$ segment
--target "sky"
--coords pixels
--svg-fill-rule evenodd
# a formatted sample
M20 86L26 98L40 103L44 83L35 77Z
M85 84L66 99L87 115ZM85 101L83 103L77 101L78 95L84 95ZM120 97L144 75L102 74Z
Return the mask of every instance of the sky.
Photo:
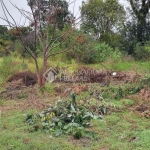
M27 0L7 0L3 0L6 6L10 12L11 14L19 25L21 21L23 23L24 23L24 19L22 18L21 17L20 13L18 13L18 10L11 5L10 1L14 4L16 4L18 7L28 11L31 9L27 6ZM79 12L79 7L81 6L82 0L76 0L75 3L72 3L69 8L71 12L72 11L73 11L75 16L78 17L80 15ZM123 4L125 6L127 5L127 1L126 3L127 0L119 0L121 4ZM7 25L7 23L1 19L0 20L0 25ZM3 15L3 11L1 5L0 6L0 17L4 16ZM68 1L72 2L75 0L70 0Z

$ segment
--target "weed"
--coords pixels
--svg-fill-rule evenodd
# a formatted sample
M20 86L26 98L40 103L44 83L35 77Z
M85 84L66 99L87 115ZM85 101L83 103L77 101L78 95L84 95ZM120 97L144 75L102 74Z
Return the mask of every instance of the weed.
M0 106L5 106L6 102L4 99L1 99L0 102Z
M122 100L123 102L126 106L130 106L134 105L135 102L133 100L129 99L124 99Z
M71 98L72 96L72 101L61 101L57 102L56 106L52 107L50 107L46 110L42 112L38 115L34 114L35 115L26 115L26 122L30 125L32 125L33 131L37 131L40 129L42 129L47 132L54 133L55 136L59 136L63 133L70 134L74 136L74 138L81 138L85 129L86 126L87 128L90 124L90 120L92 119L96 119L101 118L101 116L93 113L86 109L86 107L77 106L76 103L76 96L72 93Z
M141 84L146 85L147 85L149 89L150 85L150 75L147 75L141 79Z
M20 94L19 96L18 94L18 99L22 99L26 98L26 95L24 94Z
M53 94L54 92L54 88L52 84L51 83L47 83L43 86L45 87L41 87L40 90L42 93L45 92L49 94Z

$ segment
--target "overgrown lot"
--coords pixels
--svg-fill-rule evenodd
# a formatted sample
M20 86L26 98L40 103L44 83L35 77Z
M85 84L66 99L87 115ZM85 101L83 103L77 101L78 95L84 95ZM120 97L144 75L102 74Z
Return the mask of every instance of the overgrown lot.
M21 149L26 150L30 149L41 150L45 149L48 150L57 150L61 149L66 150L81 150L79 149L92 150L150 150L150 144L149 140L150 134L150 120L149 77L146 70L136 72L128 70L122 71L125 69L116 71L121 78L110 79L109 84L91 83L72 83L58 82L50 84L46 84L45 88L39 88L35 85L31 87L24 87L24 85L19 84L19 87L12 91L8 88L12 83L6 83L1 89L1 93L0 108L1 112L0 123L0 144L1 150L19 150ZM58 132L58 125L56 130L50 126L45 131L45 126L42 126L42 123L46 123L47 120L41 116L36 123L30 124L26 119L26 115L34 116L34 115L38 116L42 112L47 110L52 106L56 106L56 101L71 101L70 93L75 93L77 107L84 106L90 112L100 115L102 117L89 120L90 124L85 128L73 128L75 129L69 128L72 132L62 130L62 132ZM82 134L79 138L75 136L76 131L80 131ZM76 113L71 111L69 115L73 115ZM18 82L14 81L13 84L18 85ZM93 68L99 69L98 65ZM129 66L136 66L133 63ZM67 106L63 105L63 109ZM11 98L10 94L14 95ZM126 74L126 79L124 75L124 74Z
M1 13L0 16L0 113L0 150L150 150L150 36L149 1L127 0L125 2L121 0L86 0L81 2L81 0L27 0L25 5L16 0L16 5L13 1L9 0L10 5L2 0L0 0ZM19 3L24 5L18 5Z

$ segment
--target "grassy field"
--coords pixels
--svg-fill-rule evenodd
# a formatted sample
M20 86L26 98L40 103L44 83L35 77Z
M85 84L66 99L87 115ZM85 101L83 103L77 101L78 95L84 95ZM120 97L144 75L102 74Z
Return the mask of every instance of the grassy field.
M25 114L34 114L41 112L44 108L43 109L36 107L29 106L27 109L24 109L25 105L30 101L22 98L18 100L0 100L0 107L2 111L0 121L0 138L1 150L11 150L9 149L20 150L36 149L43 150L43 149L50 150L57 150L61 149L66 150L118 150L150 150L150 144L149 140L150 134L150 122L149 118L145 118L142 114L134 110L135 106L137 106L138 101L135 99L131 100L129 99L111 100L107 100L107 104L112 106L116 109L111 110L108 114L103 116L103 120L92 120L92 126L86 130L91 134L86 135L82 138L78 140L73 139L73 137L68 135L62 135L59 137L52 137L50 133L46 133L41 130L34 132L30 131L31 127L25 122ZM88 96L87 92L81 92L77 97L77 101L84 98ZM49 104L51 103L52 99L50 98L46 100L42 99L40 100ZM97 85L92 85L94 89L98 88Z
M91 89L93 88L105 91L109 92L104 94L109 100L107 101L108 105L115 106L116 109L111 110L109 113L104 115L102 120L91 120L92 125L87 130L89 133L82 138L78 140L69 135L62 135L59 137L53 137L50 133L46 133L41 130L33 132L29 129L31 128L25 121L25 114L30 114L39 113L45 108L36 107L32 107L39 102L46 103L48 106L53 101L58 100L59 95L50 95L48 99L40 98L37 102L30 106L32 99L26 99L23 97L19 99L11 100L6 100L5 97L0 100L0 150L150 150L150 119L145 117L144 117L143 113L136 111L135 108L142 102L140 101L144 102L139 95L134 96L129 99L125 97L118 99L112 98L113 93L110 92L111 87L101 87L90 83ZM103 65L99 64L91 65L87 65L93 68L100 69L104 69L103 66L104 65L109 69L113 71L130 72L135 74L139 74L144 76L149 74L150 66L150 62L123 61L114 63L108 62L103 63ZM22 64L22 62L19 58L15 60L13 57L12 65L16 66L17 70L13 70L6 74L4 73L0 79L6 80L10 76L12 72L20 71L24 70L21 68L17 68L17 66ZM61 62L57 63L51 62L48 63L55 66L58 65L62 67L68 67L71 72L75 70L78 66L77 62L72 61L71 65ZM34 72L35 69L32 61L25 59L26 69ZM77 96L77 100L79 101L89 96L89 94L86 90L86 92L82 92ZM114 88L126 88L127 85L121 84L123 85L114 85ZM1 84L0 92L3 92L5 87L5 83ZM134 87L138 86L140 83L133 83ZM0 67L0 72L4 71L3 70L3 66ZM1 58L0 60L1 64L3 61ZM28 104L28 108L24 106ZM9 63L5 65L9 65ZM66 88L63 84L64 88Z
M13 110L2 111L0 122L0 149L3 150L30 150L28 149L37 150L77 150L134 150L150 150L150 120L128 111L127 108L117 112L113 112L109 115L104 116L104 121L98 120L93 120L92 122L93 126L88 129L92 134L87 137L83 137L82 139L76 140L71 137L66 135L62 135L61 137L53 137L49 134L41 131L33 132L29 132L29 126L25 122L25 118L24 114L34 112L41 112L37 110L26 110L26 111L11 109ZM8 108L10 104L16 106L17 101L14 101L12 104L8 102L2 105Z

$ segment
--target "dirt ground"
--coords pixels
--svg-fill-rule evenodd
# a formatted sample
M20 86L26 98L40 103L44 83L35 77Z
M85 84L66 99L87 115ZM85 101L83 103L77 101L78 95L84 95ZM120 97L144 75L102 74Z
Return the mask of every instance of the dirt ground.
M52 94L40 91L40 90L37 85L37 80L36 75L30 72L24 72L18 73L9 78L5 87L0 89L0 99L3 99L11 101L12 100L17 100L16 104L12 105L12 107L0 106L0 110L5 111L3 110L16 109L20 109L24 110L30 108L34 108L43 109L49 106L50 102L52 104L54 104L57 99L60 98L67 97L71 92L75 92L77 95L83 92L88 91L90 86L96 83L100 86L99 87L103 86L114 85L119 85L127 83L138 82L139 82L142 76L138 74L131 72L114 72L103 70L105 71L94 70L90 68L89 68L84 67L79 69L77 74L74 74L75 77L78 77L76 81L72 82L71 81L67 82L64 80L57 80L53 83L52 83L54 91ZM129 108L131 112L136 111L140 113L144 116L149 118L150 116L150 89L144 88L140 90L140 92L134 95L127 97L129 98L136 101L136 105L133 106ZM83 78L88 80L83 82Z
M118 84L126 82L132 82L133 79L132 78L129 74L127 74L120 72L116 73L114 77L110 71L101 71L84 68L81 69L83 70L80 69L77 74L74 75L74 79L78 79L78 81L61 80L55 79L57 80L53 83L55 92L62 97L64 97L70 94L71 91L75 91L76 94L78 94L87 90L88 88L88 84L91 83L99 83L101 87L109 84ZM27 99L39 99L38 89L37 82L36 74L29 72L23 72L15 74L14 75L10 77L7 81L7 83L4 88L0 91L0 98L4 98L10 100L26 98ZM85 84L79 87L80 83ZM63 86L57 86L58 84ZM87 79L85 80L83 82L83 79ZM43 95L46 96L48 95Z

